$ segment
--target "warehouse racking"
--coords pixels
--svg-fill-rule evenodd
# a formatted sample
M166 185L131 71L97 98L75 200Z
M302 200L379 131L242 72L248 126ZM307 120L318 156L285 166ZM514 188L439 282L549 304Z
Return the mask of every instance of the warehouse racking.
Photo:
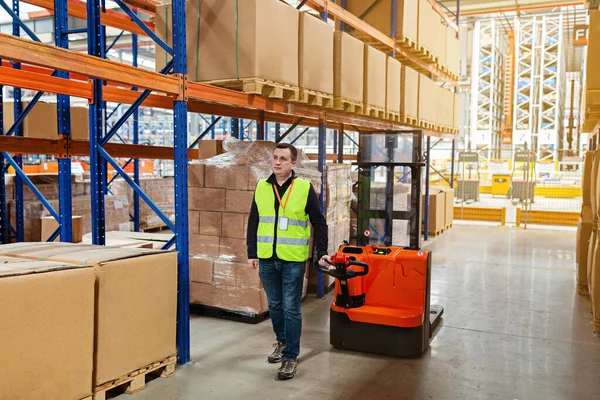
M153 34L153 24L142 20L134 9L154 13L155 3L144 0L115 0L125 14L106 9L103 0L89 0L85 3L77 0L29 0L25 2L53 11L55 24L55 46L40 43L33 32L19 17L19 1L13 0L11 7L1 0L0 4L13 18L13 35L0 34L0 85L14 86L15 124L6 132L0 131L0 145L4 172L8 164L15 170L16 228L8 223L4 173L0 175L0 235L3 243L8 242L12 233L17 241L23 241L23 185L27 185L58 222L59 227L48 240L52 240L60 234L62 241L71 241L71 156L90 156L92 234L93 244L105 245L104 197L108 190L107 165L111 166L134 190L134 227L139 230L139 203L142 198L175 234L164 248L176 246L178 253L178 322L177 331L178 363L184 364L190 361L189 312L187 173L187 159L197 159L196 141L188 146L187 112L233 117L231 129L234 136L240 136L245 119L257 122L257 139L265 139L268 122L319 128L318 165L321 172L326 168L325 137L327 127L338 130L338 147L342 149L345 129L366 132L373 130L406 130L404 126L395 122L300 104L269 99L199 83L188 82L186 72L185 0L172 0L173 47L169 47ZM362 32L417 66L420 72L437 78L452 86L456 80L429 60L424 60L397 44L393 38L371 27L336 4L325 0L303 0L299 6L306 4L321 13L323 17L332 16ZM175 223L171 222L140 188L139 158L174 160L175 194ZM55 211L22 169L21 154L53 154L59 156L59 210ZM21 125L25 117L45 92L57 94L58 136L57 140L22 137ZM173 147L139 145L139 109L140 105L173 110ZM137 68L137 35L148 36L173 57L161 74ZM105 25L132 32L133 66L106 60ZM70 140L70 96L85 99L89 102L89 142ZM106 101L130 105L109 129L104 126ZM88 55L68 50L68 36L75 33L87 33ZM133 119L133 143L114 143L117 132L129 118ZM26 107L22 109L20 88L39 91ZM86 20L86 28L68 29L68 15ZM118 158L129 159L134 165L134 177L128 176ZM210 126L198 139L212 130L220 117L213 117ZM429 136L443 136L438 132L425 131L429 151ZM22 29L33 41L19 38ZM280 135L277 124L276 139L281 140L290 130ZM3 129L2 108L0 103L0 129ZM343 152L338 150L337 160L343 161ZM444 12L436 5L435 9L447 18ZM397 14L392 12L391 27ZM320 289L322 295L322 277L319 275ZM321 197L324 202L323 183Z

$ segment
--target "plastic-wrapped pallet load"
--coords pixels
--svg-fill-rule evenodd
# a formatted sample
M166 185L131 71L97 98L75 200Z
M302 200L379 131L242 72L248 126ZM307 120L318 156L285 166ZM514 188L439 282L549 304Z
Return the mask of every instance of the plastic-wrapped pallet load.
M590 239L595 240L592 236L593 226L593 213L591 203L592 198L591 193L591 181L594 153L593 151L587 151L585 156L582 185L582 191L583 195L582 204L582 211L578 222L577 237L576 262L578 266L577 273L577 290L579 294L589 294L588 281L588 253L590 246Z
M255 78L294 86L298 86L298 38L299 12L293 7L275 0L201 0L186 0L187 71L189 80L194 81L238 80ZM171 46L172 40L172 12L170 3L157 6L155 23L157 36ZM156 71L161 70L171 58L161 47L156 45Z
M188 182L189 190L190 274L190 301L194 304L198 304L250 315L263 314L268 308L257 270L250 268L247 263L246 233L249 213L256 185L259 180L268 177L272 172L272 154L276 144L268 141L245 142L234 139L228 139L223 142L224 153L208 159L189 164ZM299 152L298 164L294 170L298 176L311 181L316 191L320 191L321 175L313 164L303 153ZM308 282L305 278L305 289Z
M68 263L27 260L0 256L0 318L2 325L0 332L0 353L4 362L0 363L0 397L4 399L82 399L92 395L92 379L94 348L94 286L95 278L93 268L78 266Z

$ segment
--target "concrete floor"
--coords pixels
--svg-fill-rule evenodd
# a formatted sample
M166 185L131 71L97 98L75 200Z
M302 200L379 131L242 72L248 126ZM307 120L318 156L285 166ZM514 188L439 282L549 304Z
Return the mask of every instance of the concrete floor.
M145 390L134 396L136 400L259 399L451 399L591 399L600 397L600 339L593 335L588 301L575 294L575 231L522 230L494 227L456 225L452 229L424 247L434 251L434 266L432 280L432 302L445 305L445 318L430 348L420 359L408 360L335 350L328 344L328 307L332 297L325 300L307 299L303 307L304 323L299 371L295 379L282 383L275 379L277 366L269 365L265 360L274 339L269 321L254 326L214 319L192 316L191 328L193 366L178 368L174 378L152 380Z

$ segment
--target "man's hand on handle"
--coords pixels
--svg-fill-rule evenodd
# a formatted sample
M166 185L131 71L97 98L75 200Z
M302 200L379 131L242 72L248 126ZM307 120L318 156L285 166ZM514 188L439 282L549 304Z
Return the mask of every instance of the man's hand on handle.
M250 268L257 269L259 262L258 264L258 259L248 259L248 261L247 261Z
M328 255L323 255L319 261L319 265L322 267L329 267L331 261L331 257Z

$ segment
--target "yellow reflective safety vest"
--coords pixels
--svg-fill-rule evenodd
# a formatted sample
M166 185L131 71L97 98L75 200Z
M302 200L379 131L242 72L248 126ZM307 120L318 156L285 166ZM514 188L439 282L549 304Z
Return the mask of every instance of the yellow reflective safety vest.
M257 258L267 259L273 256L273 245L276 237L275 249L276 255L280 260L302 262L308 260L309 252L310 228L308 215L305 211L310 188L310 182L301 178L296 177L282 196L281 202L285 205L284 209L280 203L277 217L275 210L275 195L273 185L265 179L259 180L255 192L255 200L258 209L259 221L257 233ZM277 232L275 232L276 218L277 218Z

